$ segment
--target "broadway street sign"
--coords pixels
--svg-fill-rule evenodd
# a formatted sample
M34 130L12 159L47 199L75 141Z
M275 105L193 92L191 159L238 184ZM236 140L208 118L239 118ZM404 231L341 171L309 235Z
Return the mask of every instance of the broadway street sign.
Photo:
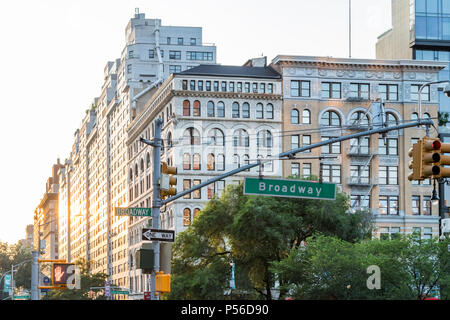
M284 197L301 198L327 200L336 200L336 185L329 183L319 183L310 181L300 180L276 179L245 178L244 189L244 194L249 195L271 196Z
M151 208L124 208L116 207L115 210L115 215L118 216L151 216Z

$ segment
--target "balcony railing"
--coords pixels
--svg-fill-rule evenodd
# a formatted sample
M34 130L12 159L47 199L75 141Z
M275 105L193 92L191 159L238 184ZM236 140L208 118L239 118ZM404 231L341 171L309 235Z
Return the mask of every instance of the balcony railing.
M370 186L377 185L378 183L378 179L376 178L363 177L357 176L359 177L351 177L347 178L347 185L362 186Z

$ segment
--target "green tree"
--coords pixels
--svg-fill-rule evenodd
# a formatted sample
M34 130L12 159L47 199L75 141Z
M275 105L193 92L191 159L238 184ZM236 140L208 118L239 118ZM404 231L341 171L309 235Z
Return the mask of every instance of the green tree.
M0 277L7 273L7 271L9 275L11 270L12 265L22 264L15 269L14 276L15 288L21 289L19 288L30 290L31 286L31 249L23 246L19 243L16 244L0 243ZM0 284L0 299L6 298L9 294L3 292L4 284L4 277Z
M187 231L179 234L173 248L171 292L168 299L221 299L228 288L231 275L230 261L235 263L236 284L237 289L232 296L260 299L272 299L271 289L275 287L275 274L269 270L272 262L284 259L292 248L297 248L308 237L319 231L327 235L333 235L352 242L365 238L370 234L371 223L368 212L349 213L348 198L343 194L338 194L336 200L332 201L254 196L243 195L243 185L229 186L220 198L211 199Z
M81 259L76 262L76 264L80 269L80 279L81 277L80 289L57 289L49 291L43 300L92 300L90 299L106 300L105 296L101 294L94 297L90 294L91 290L89 289L92 287L97 287L104 286L105 282L107 278L107 275L103 273L90 273L89 266L84 259Z

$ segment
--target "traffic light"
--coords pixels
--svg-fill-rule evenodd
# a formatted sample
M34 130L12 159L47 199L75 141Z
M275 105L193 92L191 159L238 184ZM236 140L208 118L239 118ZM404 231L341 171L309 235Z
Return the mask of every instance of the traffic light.
M437 179L444 177L450 177L450 168L442 167L445 165L450 165L450 157L442 154L450 152L450 144L441 143L439 138L431 138L425 137L423 140L423 148L424 152L423 154L424 174L427 177L431 177Z
M155 291L158 292L162 292L162 293L166 292L166 293L170 292L170 286L171 278L170 274L164 274L163 270L159 272L157 272L155 276Z
M160 192L160 194L161 198L165 198L164 197L176 195L177 191L176 189L177 179L176 177L169 175L176 175L177 173L177 168L175 167L168 166L167 163L163 162L162 161L161 168Z
M413 172L412 173L408 175L408 180L422 180L422 140L419 140L418 142L414 144L412 148L409 151L408 155L412 158L410 162L409 163L409 168L413 170Z
M71 263L53 263L52 266L52 281L53 285L55 285L66 286L71 279L68 278L70 277L74 278L75 272L75 264Z

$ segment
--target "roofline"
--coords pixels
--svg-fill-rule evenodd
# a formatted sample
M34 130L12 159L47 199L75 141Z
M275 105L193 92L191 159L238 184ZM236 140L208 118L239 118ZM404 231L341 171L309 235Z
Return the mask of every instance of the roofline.
M276 76L253 75L239 74L233 74L213 73L195 72L191 72L192 69L187 70L177 73L172 74L175 76L205 76L228 77L251 78L265 79L263 78L270 79L281 79L282 75L276 70L270 66L262 67L248 67L244 66L224 65L206 65L209 66L227 67L242 68L268 68L273 72L277 74ZM184 72L190 72L188 73L184 73Z

